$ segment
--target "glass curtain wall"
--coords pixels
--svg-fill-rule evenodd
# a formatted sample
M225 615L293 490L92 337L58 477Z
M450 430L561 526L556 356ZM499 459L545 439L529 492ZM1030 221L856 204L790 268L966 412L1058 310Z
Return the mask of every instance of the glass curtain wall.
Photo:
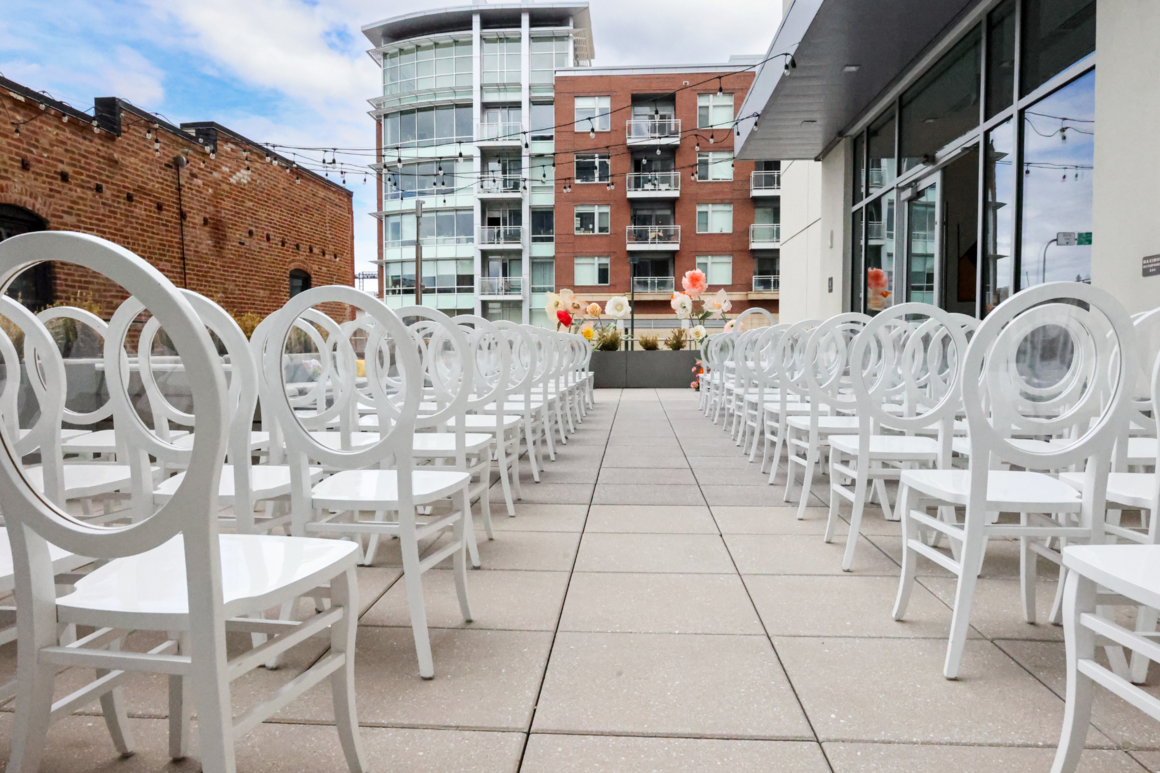
M1096 0L985 0L975 11L976 23L958 32L940 57L878 111L852 139L853 176L851 221L850 308L871 313L903 300L927 301L982 316L1017 290L1046 281L1090 281Z

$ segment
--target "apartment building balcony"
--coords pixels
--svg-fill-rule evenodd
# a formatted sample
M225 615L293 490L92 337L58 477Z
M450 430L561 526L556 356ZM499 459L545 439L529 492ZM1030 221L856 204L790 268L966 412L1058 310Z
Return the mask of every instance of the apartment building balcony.
M481 199L519 199L522 194L523 179L518 175L491 175L480 179L476 185L476 196Z
M632 119L627 121L626 130L626 140L628 145L641 145L645 146L662 145L679 145L681 137L681 119Z
M751 173L751 197L780 196L780 171L755 171Z
M632 277L632 290L637 300L654 300L651 296L658 296L655 299L666 300L670 298L675 289L675 277Z
M626 187L628 198L677 198L680 194L680 171L665 171L663 172L633 173L627 174Z
M752 278L752 292L775 292L779 291L780 279L780 275L754 275Z
M522 297L522 279L518 277L480 277L478 281L478 292L481 297L500 297L505 298Z
M780 224L751 224L749 231L749 243L750 249L763 249L778 248L780 245Z
M477 243L480 249L519 249L522 245L522 234L523 230L521 226L489 226L479 228Z
M522 140L522 125L518 122L476 123L475 140L477 144L490 147L520 147Z
M626 226L626 245L628 250L635 251L672 251L678 249L680 245L680 233L681 227L677 225L664 225L660 226Z

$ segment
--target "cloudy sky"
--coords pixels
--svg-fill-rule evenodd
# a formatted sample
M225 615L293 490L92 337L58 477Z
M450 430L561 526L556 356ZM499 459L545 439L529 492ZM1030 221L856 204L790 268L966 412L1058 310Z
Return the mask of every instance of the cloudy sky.
M214 120L260 142L307 146L371 147L375 137L366 101L380 90L380 72L366 52L370 45L359 29L365 24L416 10L466 4L455 0L95 0L5 0L0 22L0 73L35 90L42 90L81 109L91 107L95 96L119 96L175 122ZM590 0L597 65L716 62L735 54L765 53L780 17L781 0L714 0L710 14L706 0ZM367 213L374 209L373 184L360 180L348 182L354 193L357 269L367 271L376 255L374 221Z

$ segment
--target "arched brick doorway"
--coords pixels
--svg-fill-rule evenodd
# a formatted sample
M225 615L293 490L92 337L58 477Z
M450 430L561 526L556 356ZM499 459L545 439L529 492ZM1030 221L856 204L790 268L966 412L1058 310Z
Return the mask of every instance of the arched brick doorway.
M45 263L36 266L17 276L8 287L6 294L21 301L24 305L33 310L38 310L52 303L52 283L51 264ZM25 233L47 230L47 222L34 212L16 205L0 203L0 241Z

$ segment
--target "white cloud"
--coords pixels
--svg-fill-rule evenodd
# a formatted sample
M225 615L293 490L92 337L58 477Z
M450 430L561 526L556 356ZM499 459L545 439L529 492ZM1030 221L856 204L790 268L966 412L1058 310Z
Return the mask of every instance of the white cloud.
M116 47L112 60L105 62L99 69L99 77L97 81L110 92L99 96L119 96L146 109L151 105L158 105L164 100L163 72L134 49L122 45Z

